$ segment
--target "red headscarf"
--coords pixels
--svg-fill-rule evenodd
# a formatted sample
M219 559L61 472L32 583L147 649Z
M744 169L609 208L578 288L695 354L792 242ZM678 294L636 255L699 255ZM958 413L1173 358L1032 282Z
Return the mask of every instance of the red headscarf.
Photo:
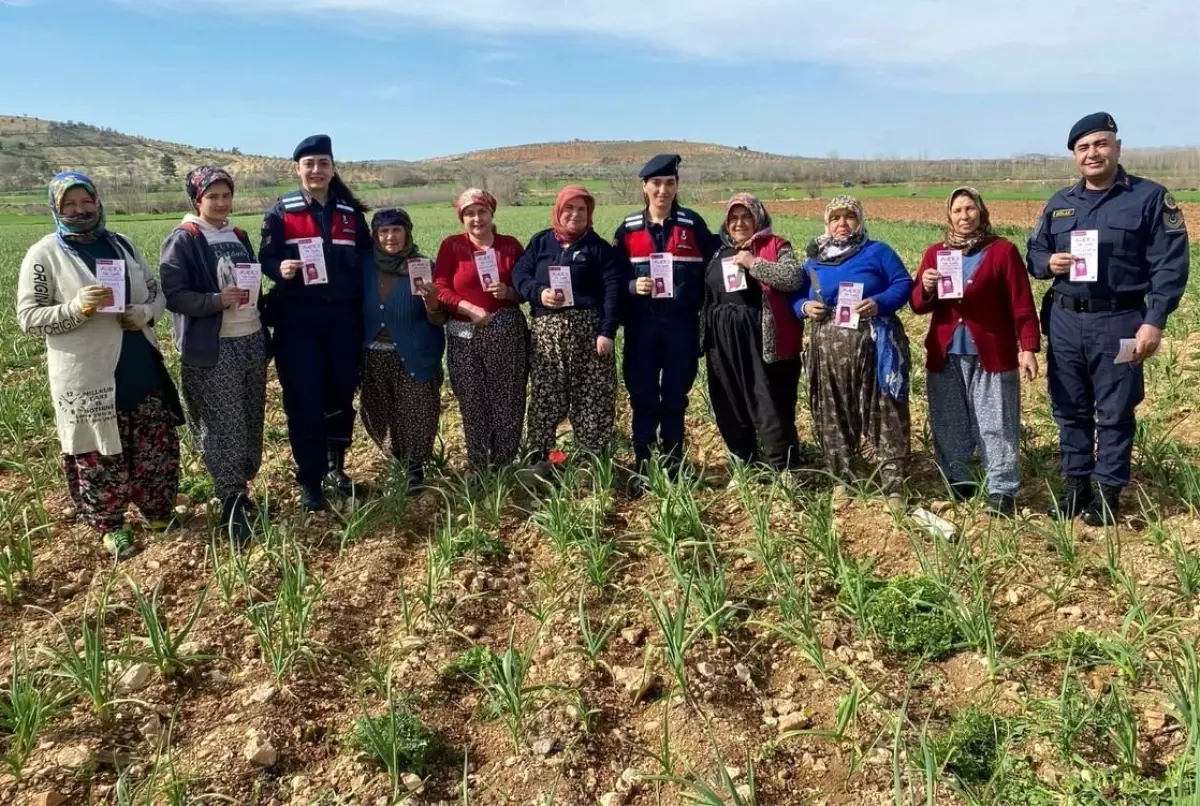
M469 188L460 193L455 202L456 212L461 222L463 216L463 212L469 205L480 204L488 208L494 215L498 206L495 196L486 190L478 188Z
M595 199L586 188L578 185L567 185L560 190L557 196L553 207L552 220L553 230L558 241L564 245L575 242L593 226L593 216L595 205ZM561 223L562 213L568 203L581 197L584 201L587 211L587 217L586 224L582 228L575 230L568 229Z

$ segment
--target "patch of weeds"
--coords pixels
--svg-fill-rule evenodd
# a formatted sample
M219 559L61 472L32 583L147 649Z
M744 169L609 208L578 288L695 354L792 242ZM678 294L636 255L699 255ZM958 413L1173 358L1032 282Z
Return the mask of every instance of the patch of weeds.
M1064 631L1057 633L1046 650L1047 654L1053 659L1071 663L1076 668L1091 668L1109 663L1109 655L1105 652L1103 640L1097 634L1081 629Z
M181 477L179 485L179 492L184 494L194 503L204 503L213 498L215 494L212 477L205 473L198 475Z
M932 659L946 655L963 641L963 637L951 614L952 598L949 592L942 584L928 577L902 577L892 579L875 593L865 605L865 621L872 631L878 634L888 648L900 654L915 655Z
M945 734L938 742L938 755L944 759L945 768L963 781L969 783L986 783L993 778L1004 742L1005 724L1000 718L973 708L956 715Z
M410 773L423 777L444 763L448 757L447 747L441 738L426 727L417 715L410 710L406 703L394 697L389 682L385 712L378 716L370 716L365 713L355 723L346 740L348 745L380 765L386 772L394 790L399 790L403 775Z
M479 680L490 662L491 651L486 645L478 644L463 652L441 668L442 678L456 680Z

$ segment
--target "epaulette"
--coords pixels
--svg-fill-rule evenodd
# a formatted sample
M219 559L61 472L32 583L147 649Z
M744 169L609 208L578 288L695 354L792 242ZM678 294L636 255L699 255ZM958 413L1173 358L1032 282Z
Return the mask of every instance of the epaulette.
M349 214L353 214L357 211L351 206L346 204L340 201L335 202L337 209Z
M308 201L303 191L298 190L287 193L280 197L280 201L283 205L284 209L291 212L307 209L308 205Z
M695 214L690 210L686 208L677 208L675 215L675 220L681 223L694 227L696 223L695 218Z
M625 231L635 231L644 227L645 225L644 213L636 213L625 218L623 224Z

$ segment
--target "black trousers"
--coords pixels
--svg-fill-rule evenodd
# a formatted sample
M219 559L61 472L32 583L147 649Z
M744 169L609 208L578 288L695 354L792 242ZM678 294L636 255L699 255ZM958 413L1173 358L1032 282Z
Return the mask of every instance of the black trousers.
M761 313L756 309L744 306L719 305L709 311L706 363L709 394L719 431L730 453L743 462L763 461L779 471L799 464L799 441L796 425L796 407L802 364L799 358L790 358L767 364L762 357Z

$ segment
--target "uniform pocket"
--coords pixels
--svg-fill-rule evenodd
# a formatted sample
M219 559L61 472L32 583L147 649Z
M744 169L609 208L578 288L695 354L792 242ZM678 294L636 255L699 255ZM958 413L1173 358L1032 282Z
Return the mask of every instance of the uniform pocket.
M1108 238L1111 242L1112 251L1113 255L1128 255L1137 254L1141 240L1140 232L1141 228L1141 222L1140 215L1110 213L1105 220L1105 226L1109 231Z
M1077 220L1075 215L1060 217L1052 217L1049 226L1049 230L1054 242L1055 253L1070 253L1070 234L1076 227Z

